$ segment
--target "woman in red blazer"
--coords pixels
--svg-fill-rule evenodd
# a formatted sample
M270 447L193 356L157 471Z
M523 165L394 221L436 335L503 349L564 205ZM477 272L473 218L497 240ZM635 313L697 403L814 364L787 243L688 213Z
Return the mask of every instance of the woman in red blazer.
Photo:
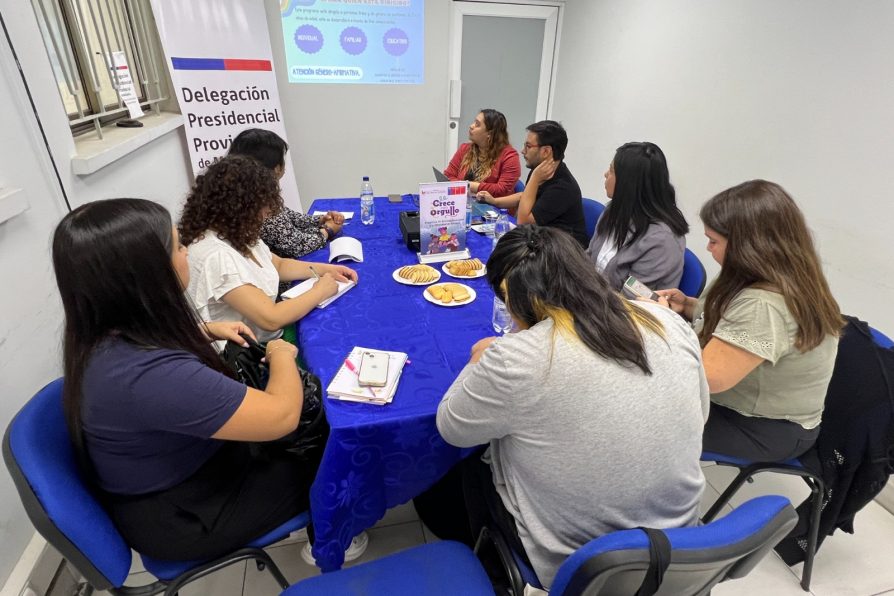
M493 109L483 109L476 116L469 128L469 143L462 144L454 155L445 171L445 175L451 180L468 180L470 184L470 191L473 196L480 191L486 191L494 197L500 197L512 194L520 175L520 163L518 153L509 143L506 119L502 113Z

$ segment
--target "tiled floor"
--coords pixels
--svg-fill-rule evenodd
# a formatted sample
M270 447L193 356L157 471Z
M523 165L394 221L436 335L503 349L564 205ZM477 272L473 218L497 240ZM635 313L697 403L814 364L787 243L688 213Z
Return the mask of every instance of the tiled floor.
M883 594L894 596L894 516L873 502L856 517L856 535L837 533L826 540L816 559L810 593L819 596L873 596ZM370 542L366 553L350 566L374 559L415 545L437 540L418 519L411 503L392 509L378 525L369 531ZM272 596L280 593L280 589L267 571L259 572L253 563L239 563L190 585L180 592L184 596ZM790 569L772 552L745 578L717 585L711 594L727 596L765 594L776 596L804 596L799 584L801 564ZM773 474L764 474L742 489L732 502L737 505L754 496L765 494L783 494L798 504L809 492L801 479ZM305 564L299 554L304 542L292 542L267 549L290 583L319 573L318 569ZM702 506L703 511L713 502L735 473L732 469L710 465L704 471L709 483ZM136 585L150 581L150 577L137 566L128 583Z

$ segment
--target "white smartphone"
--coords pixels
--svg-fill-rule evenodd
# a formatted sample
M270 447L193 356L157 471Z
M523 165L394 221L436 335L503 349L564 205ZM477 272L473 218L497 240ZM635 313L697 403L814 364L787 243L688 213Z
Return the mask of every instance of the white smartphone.
M367 351L362 353L360 366L358 374L358 383L362 386L382 387L386 385L388 372L389 358L388 353Z
M632 276L629 276L624 283L624 288L636 296L637 296L656 301L661 297L645 285Z

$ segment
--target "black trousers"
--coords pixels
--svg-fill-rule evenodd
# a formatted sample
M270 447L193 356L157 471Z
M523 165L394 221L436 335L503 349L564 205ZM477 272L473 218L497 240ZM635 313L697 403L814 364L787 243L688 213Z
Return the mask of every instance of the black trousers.
M704 429L702 450L760 462L779 462L800 456L812 447L819 435L819 427L809 430L796 423L786 420L744 416L728 408L712 403L708 420Z
M252 451L248 443L228 442L189 479L170 489L146 495L133 496L105 495L106 506L116 526L130 546L141 553L158 559L175 560L211 559L240 548L309 508L309 492L319 461L304 459L284 452L280 453L267 449L261 454Z
M447 474L427 491L414 499L414 504L421 520L440 538L459 541L473 547L483 527L498 530L506 539L510 547L530 566L524 547L519 537L514 518L505 507L494 485L491 467L480 459L487 447L483 447L452 468Z

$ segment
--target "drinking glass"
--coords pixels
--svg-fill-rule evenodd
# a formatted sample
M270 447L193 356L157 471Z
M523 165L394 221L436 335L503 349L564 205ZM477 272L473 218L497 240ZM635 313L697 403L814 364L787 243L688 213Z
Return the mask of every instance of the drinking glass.
M494 237L494 225L497 217L497 213L491 210L489 210L484 212L483 217L485 227L484 230L487 237L492 238Z
M495 332L501 334L510 332L512 328L512 320L507 308L503 302L499 297L495 296L493 303L493 311L492 322Z
M496 221L494 229L494 246L498 242L500 238L510 230L510 222L507 214L501 212Z

